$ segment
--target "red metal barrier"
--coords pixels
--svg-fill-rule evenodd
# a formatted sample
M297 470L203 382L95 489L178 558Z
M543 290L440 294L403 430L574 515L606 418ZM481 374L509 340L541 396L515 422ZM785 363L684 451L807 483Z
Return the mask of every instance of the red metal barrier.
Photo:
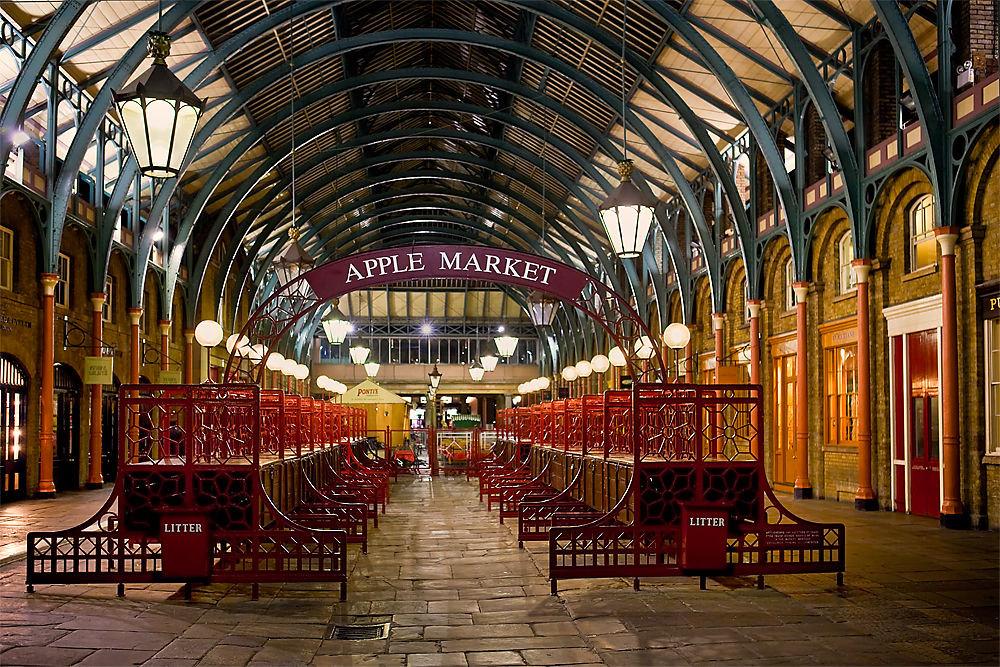
M601 397L583 397L581 410L565 401L531 407L531 420L561 408L568 414L568 435L579 440L583 455L578 473L599 462L586 454L599 453L606 465L631 465L631 479L615 505L595 516L593 503L584 511L580 476L575 476L562 492L542 500L527 495L517 504L520 540L536 539L547 530L550 550L550 577L554 593L559 579L619 576L632 577L638 587L639 577L699 574L757 575L761 586L764 574L796 572L836 572L840 583L844 566L844 525L807 522L791 514L775 497L767 481L762 462L758 458L760 387L739 385L637 385L631 392L607 392ZM515 431L525 417L514 409L504 413L502 420ZM523 468L505 473L528 479ZM489 479L502 480L503 474L495 471ZM608 469L601 473L607 485ZM576 414L583 427L575 427Z
M342 598L346 598L347 536L344 530L313 529L286 517L264 489L261 473L261 401L258 388L251 385L123 385L119 394L119 475L106 505L88 521L65 531L29 533L26 581L29 592L40 583L118 583L122 595L125 583L176 582L250 582L256 598L257 583L273 581L340 581ZM272 418L274 395L268 397Z

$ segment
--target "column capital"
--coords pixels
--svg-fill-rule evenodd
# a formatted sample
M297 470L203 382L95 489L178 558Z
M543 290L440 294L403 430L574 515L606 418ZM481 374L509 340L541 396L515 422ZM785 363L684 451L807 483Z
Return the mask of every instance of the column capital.
M102 292L95 293L90 293L89 298L94 312L101 311L106 300L106 295Z
M725 316L725 313L712 313L712 320L713 330L719 330L723 328Z
M867 283L872 266L872 263L870 259L863 258L861 259L856 259L851 261L850 265L854 274L857 283Z
M171 320L167 319L163 320L159 320L158 324L161 335L169 335L169 331L171 324Z
M807 297L810 283L806 282L796 282L791 285L795 295L797 303L804 303Z
M132 325L138 325L143 312L143 308L129 308L127 311Z
M757 299L749 299L746 303L750 318L755 318L759 317L760 311L763 305L763 300Z
M40 275L40 279L43 289L43 294L46 296L50 296L54 295L54 289L59 280L59 274L43 273Z
M192 343L194 341L195 331L190 329L184 329L183 334L185 339L188 343Z
M935 229L935 238L939 245L943 256L949 255L953 255L955 246L958 240L959 227L950 226L948 227L940 227Z

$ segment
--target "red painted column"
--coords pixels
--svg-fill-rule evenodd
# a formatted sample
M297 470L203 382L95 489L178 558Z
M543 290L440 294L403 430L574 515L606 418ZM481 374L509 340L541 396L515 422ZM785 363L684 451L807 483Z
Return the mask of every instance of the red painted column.
M796 299L796 323L797 343L796 366L796 447L795 451L796 465L796 477L794 485L794 497L807 499L814 496L809 476L808 463L809 436L808 419L809 414L808 405L809 393L807 339L807 305L808 283L798 282L792 285Z
M696 361L694 358L694 338L696 327L689 324L688 327L691 333L688 344L685 349L685 370L684 368L685 383L692 384L695 382L695 365Z
M851 264L856 278L857 300L857 346L858 394L857 398L858 412L857 416L858 462L858 487L855 498L855 506L857 510L874 511L878 509L878 503L871 485L872 472L871 459L871 371L870 348L869 299L869 275L872 262L868 259L855 259Z
M749 343L750 355L749 370L750 378L750 384L760 385L760 323L759 318L762 301L753 299L747 301L749 316L750 339ZM755 417L756 433L751 442L751 453L755 459L760 460L760 440L763 436L762 421L762 415L760 410L755 410Z
M763 302L760 300L747 300L749 315L750 343L750 366L749 371L751 384L760 384L760 310Z
M958 394L959 390L955 258L954 253L959 231L956 227L943 227L935 230L936 238L941 250L942 311L940 400L942 404L941 438L942 446L940 463L943 486L943 497L940 513L940 524L951 529L969 527L961 499L959 435L960 431Z
M93 383L90 387L90 428L89 451L89 471L86 487L93 489L103 487L102 466L102 422L103 418L102 407L102 385ZM102 346L103 326L102 311L106 296L102 293L90 293L90 301L92 306L91 355L95 357L102 357Z
M721 370L725 357L723 330L724 322L724 313L712 313L712 323L714 335L716 368L715 375L715 384L720 384L720 380Z
M140 337L139 324L142 313L142 308L129 308L128 313L130 320L130 366L129 383L134 384L139 384L140 354L140 348L141 344Z
M159 320L158 324L160 331L160 370L169 370L169 356L168 358L169 333L171 321L169 319L165 320Z
M194 340L194 330L184 329L185 347L183 377L183 384L193 384Z
M54 423L54 290L59 278L57 274L43 273L40 277L43 290L42 299L42 347L39 365L41 371L40 443L39 482L37 494L40 497L52 497L56 490L53 481Z

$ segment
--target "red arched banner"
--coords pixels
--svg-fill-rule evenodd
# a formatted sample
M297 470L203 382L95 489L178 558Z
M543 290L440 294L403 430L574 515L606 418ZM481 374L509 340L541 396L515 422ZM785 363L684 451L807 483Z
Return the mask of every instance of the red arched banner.
M545 293L581 310L605 330L625 354L629 373L638 381L659 381L666 377L658 347L651 359L640 359L635 352L635 344L643 335L652 338L649 329L627 300L587 274L575 268L547 258L523 253L480 246L448 245L431 245L379 250L341 258L315 268L283 286L270 297L251 315L241 332L253 344L262 343L269 352L300 318L308 315L333 298L358 290L414 280L433 279L486 280ZM264 364L252 365L246 357L245 349L234 348L224 375L227 381L262 378Z

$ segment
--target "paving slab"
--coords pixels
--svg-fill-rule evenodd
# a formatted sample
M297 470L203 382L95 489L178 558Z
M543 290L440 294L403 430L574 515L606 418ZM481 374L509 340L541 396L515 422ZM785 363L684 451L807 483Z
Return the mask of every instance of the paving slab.
M704 591L695 577L642 580L639 592L622 578L561 581L559 596L548 595L546 545L533 542L517 548L516 522L503 524L478 501L476 483L460 478L407 477L394 486L389 510L370 533L369 555L350 551L349 601L340 603L336 583L262 584L260 601L250 600L250 585L213 584L195 587L192 601L185 601L177 584L129 585L125 599L116 597L114 585L37 586L33 596L23 592L23 562L0 567L0 665L146 664L151 665L365 665L385 667L416 665L666 665L690 663L859 665L872 664L996 664L1000 658L1000 617L998 613L1000 550L996 533L944 531L932 520L889 513L857 513L849 504L781 498L794 512L807 519L847 523L848 571L842 588L830 574L766 576L766 589L757 591L755 578L723 577L708 580ZM38 513L38 521L57 529L78 523L92 510L84 503L75 511L69 502L0 506L0 543L14 539L1 528ZM345 641L324 639L331 623L385 619L393 622L389 640ZM14 522L3 523L4 513L14 513Z

